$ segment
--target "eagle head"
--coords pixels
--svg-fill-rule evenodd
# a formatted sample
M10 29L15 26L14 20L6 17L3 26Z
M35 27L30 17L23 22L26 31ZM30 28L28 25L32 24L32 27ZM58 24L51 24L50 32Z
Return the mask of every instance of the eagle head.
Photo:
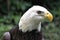
M21 18L19 22L19 30L22 30L22 32L32 31L32 30L36 29L40 31L41 29L41 22L46 19L50 21L54 20L53 19L53 15L45 8L41 6L36 5L32 7L24 13L24 14Z

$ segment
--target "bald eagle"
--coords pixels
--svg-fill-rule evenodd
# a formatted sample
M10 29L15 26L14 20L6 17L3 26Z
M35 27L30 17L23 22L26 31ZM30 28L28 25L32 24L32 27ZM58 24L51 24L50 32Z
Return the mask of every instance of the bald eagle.
M24 13L24 14L21 18L18 25L12 29L8 32L4 33L3 38L3 40L44 40L42 36L41 26L41 22L45 20L46 19L50 21L54 20L53 19L53 16L47 9L43 7L38 5L35 5L32 7Z

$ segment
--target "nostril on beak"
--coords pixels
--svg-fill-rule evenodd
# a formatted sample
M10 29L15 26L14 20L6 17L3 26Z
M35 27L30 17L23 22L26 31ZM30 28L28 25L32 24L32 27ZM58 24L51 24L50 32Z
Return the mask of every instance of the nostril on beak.
M47 14L49 14L48 12Z

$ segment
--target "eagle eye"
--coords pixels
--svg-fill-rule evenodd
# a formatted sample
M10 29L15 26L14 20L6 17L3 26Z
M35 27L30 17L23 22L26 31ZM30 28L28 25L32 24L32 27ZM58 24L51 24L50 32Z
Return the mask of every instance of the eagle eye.
M37 11L38 14L44 13L41 11Z

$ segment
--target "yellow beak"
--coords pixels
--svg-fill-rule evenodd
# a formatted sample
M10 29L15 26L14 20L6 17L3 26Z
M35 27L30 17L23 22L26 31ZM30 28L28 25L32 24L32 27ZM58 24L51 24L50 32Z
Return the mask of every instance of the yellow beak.
M53 15L49 12L45 14L45 17L50 21L54 20L53 19Z

